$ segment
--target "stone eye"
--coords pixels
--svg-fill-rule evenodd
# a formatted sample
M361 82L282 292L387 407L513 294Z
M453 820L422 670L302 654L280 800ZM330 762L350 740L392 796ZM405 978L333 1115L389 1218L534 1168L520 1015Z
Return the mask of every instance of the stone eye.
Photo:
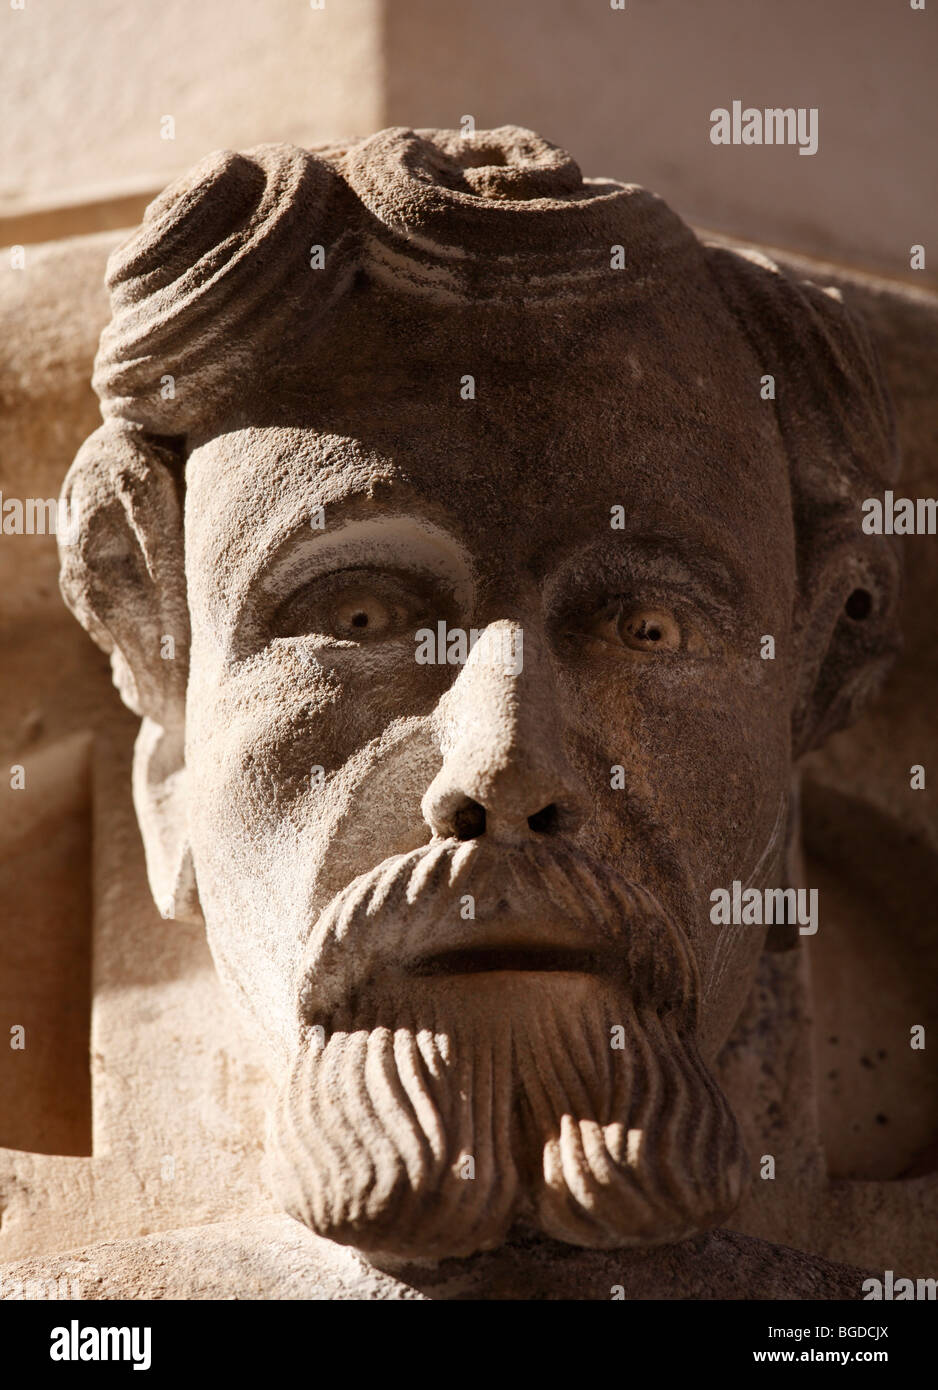
M645 605L617 598L609 603L593 621L590 626L590 636L608 643L652 656L678 654L705 657L711 655L708 645L698 628L678 618L670 609L651 605Z
M329 630L332 635L347 640L371 640L385 636L403 626L406 619L406 609L364 588L358 588L341 596L335 601L330 615Z
M618 621L619 636L626 646L639 651L677 651L681 649L681 628L672 614L660 609L639 607L620 610Z
M417 594L391 576L359 577L339 574L312 581L282 606L274 620L274 635L280 637L309 634L361 644L394 638L419 625L419 617L425 606Z

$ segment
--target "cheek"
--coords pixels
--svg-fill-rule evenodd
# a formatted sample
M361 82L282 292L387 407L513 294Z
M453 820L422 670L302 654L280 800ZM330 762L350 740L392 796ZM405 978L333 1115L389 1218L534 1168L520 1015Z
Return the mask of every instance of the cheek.
M787 699L772 699L771 693L742 688L732 680L717 681L677 715L669 709L664 740L656 746L656 777L660 800L669 821L688 847L688 861L698 882L707 891L736 876L745 880L755 870L776 825L780 806L788 792L790 769L790 714ZM648 722L660 725L652 710Z
M710 1000L715 1017L732 1012L741 1002L764 942L758 927L744 927L730 942L710 920L711 892L760 872L760 884L777 882L784 842L785 812L790 780L790 705L782 674L757 659L735 659L660 673L646 664L639 672L576 674L567 686L574 723L577 764L591 789L598 852L649 886L675 914L693 947L705 989L719 966L723 997Z
M413 648L336 659L328 666L297 642L215 679L193 667L195 717L187 727L187 760L195 798L223 808L227 822L246 846L306 829L329 815L334 784L343 782L359 762L368 762L368 750L387 740L389 729L428 719L448 683L447 668L420 666L413 660ZM420 789L414 807L419 814Z
M702 990L700 1014L699 1040L705 1061L712 1062L729 1036L745 1005L755 978L759 961L764 949L764 938L759 928L744 926L736 929L732 940L721 942L719 948L711 951L701 969Z
M638 672L578 674L568 685L569 706L582 769L596 793L596 805L606 808L625 829L641 822L682 844L689 866L705 877L740 871L751 872L774 825L782 792L787 790L790 765L790 704L787 689L761 661L737 659L661 672L646 664ZM611 787L612 769L618 765L620 788Z
M224 675L193 659L187 729L187 788L193 853L213 953L226 979L248 984L247 999L266 1029L292 1026L292 983L302 943L317 914L331 895L387 854L412 849L426 838L418 809L436 751L427 719L402 717L401 707L432 708L437 701L432 690L414 688L415 673L354 676L284 656L275 661L252 662Z

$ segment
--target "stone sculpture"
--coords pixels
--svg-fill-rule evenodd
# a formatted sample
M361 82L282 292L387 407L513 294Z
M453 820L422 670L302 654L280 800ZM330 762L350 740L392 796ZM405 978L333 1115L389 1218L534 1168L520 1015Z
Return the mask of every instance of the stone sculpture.
M212 156L162 195L108 267L113 312L94 369L105 422L77 454L62 496L82 520L75 545L62 548L62 590L71 609L110 658L120 696L140 717L133 790L154 898L164 915L204 919L216 967L262 1041L277 1091L270 1136L272 1186L284 1209L316 1233L385 1262L474 1256L520 1239L612 1250L680 1243L731 1220L755 1173L737 1116L713 1074L753 989L763 951L798 948L799 924L714 923L713 890L799 887L793 769L802 755L854 719L894 656L899 566L891 537L863 534L858 506L896 477L892 419L870 345L835 293L791 279L765 258L702 243L658 198L636 186L583 178L572 158L530 132L509 127L464 138L455 132L390 129L345 149L271 145Z

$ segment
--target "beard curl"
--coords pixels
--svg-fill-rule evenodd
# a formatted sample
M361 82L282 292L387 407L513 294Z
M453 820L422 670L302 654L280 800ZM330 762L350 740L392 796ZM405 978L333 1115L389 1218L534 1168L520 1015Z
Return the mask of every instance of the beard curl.
M269 1156L274 1189L285 1210L323 1237L397 1259L463 1256L502 1245L515 1225L577 1246L612 1248L675 1242L723 1220L743 1196L747 1164L738 1125L698 1050L696 1039L696 969L682 936L649 892L567 849L534 845L488 850L447 840L385 862L338 894L316 924L306 951L299 1044L273 1120ZM569 918L589 953L621 962L622 976L561 968L422 974L406 968L430 947L465 940L485 926L487 903L493 918L523 909L529 920ZM481 921L445 926L460 920L455 907L468 891L482 907Z

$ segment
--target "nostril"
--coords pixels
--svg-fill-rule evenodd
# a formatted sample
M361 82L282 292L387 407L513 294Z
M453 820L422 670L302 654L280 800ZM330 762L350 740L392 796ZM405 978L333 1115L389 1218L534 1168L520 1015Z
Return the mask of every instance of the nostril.
M453 831L457 839L465 841L480 837L485 833L486 823L486 814L483 806L468 798L452 816Z
M559 818L558 808L555 803L550 803L539 811L528 817L528 824L531 830L537 833L546 834L553 833L558 828Z

